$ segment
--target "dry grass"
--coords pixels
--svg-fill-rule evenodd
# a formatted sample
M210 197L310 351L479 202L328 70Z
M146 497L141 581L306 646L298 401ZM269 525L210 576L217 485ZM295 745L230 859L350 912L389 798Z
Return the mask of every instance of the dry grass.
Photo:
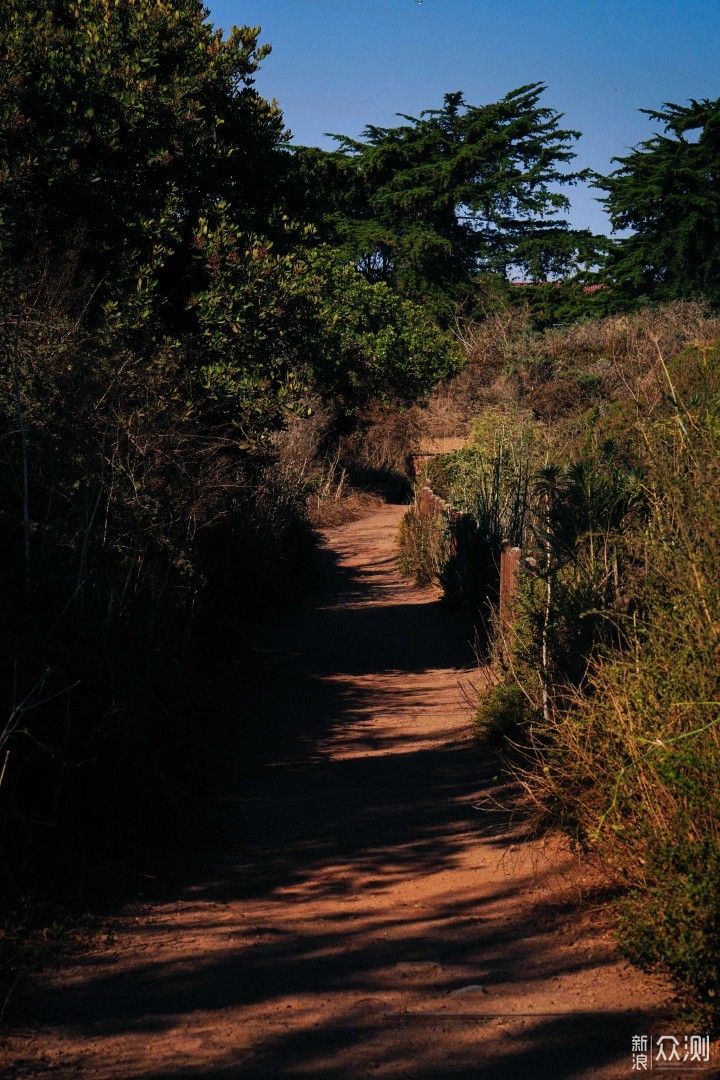
M565 829L582 847L598 852L629 889L622 909L621 940L633 960L669 971L692 1006L720 1023L716 994L720 979L720 570L720 429L717 417L717 364L720 352L690 349L679 361L679 372L715 372L713 396L683 407L660 349L656 350L668 387L662 417L653 408L641 428L649 514L622 537L614 536L609 552L633 570L634 610L606 611L606 618L618 631L590 656L588 674L579 685L556 685L544 715L536 708L525 734L529 757L520 778L539 821L551 821ZM534 693L532 671L520 679Z
M482 322L457 328L467 360L466 366L454 379L439 386L417 414L422 438L466 436L475 418L489 407L515 404L532 411L535 417L551 424L573 417L599 403L622 403L636 417L650 417L662 404L666 390L659 350L669 365L690 345L710 343L720 337L720 321L702 302L677 302L670 305L539 332L531 330L529 315L524 309L495 311Z
M537 527L533 569L524 572L519 619L495 643L498 683L483 696L476 731L484 740L506 740L538 828L561 827L582 850L594 852L625 886L620 940L632 959L672 974L682 995L707 1022L718 1021L720 970L720 514L717 493L720 489L720 320L699 303L676 303L666 307L530 335L522 322L496 321L467 345L470 362L463 373L435 394L428 407L429 431L474 428L473 449L432 464L457 491L471 490L482 470L460 466L482 447L491 446L510 421L527 431L537 483L530 514ZM437 546L415 520L407 522L404 540L417 565L427 565L437 577Z

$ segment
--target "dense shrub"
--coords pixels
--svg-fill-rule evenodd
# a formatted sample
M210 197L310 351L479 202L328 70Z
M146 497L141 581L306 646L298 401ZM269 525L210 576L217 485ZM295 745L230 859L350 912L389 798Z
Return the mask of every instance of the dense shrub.
M519 409L494 409L477 420L471 441L465 448L433 457L423 473L422 481L432 494L430 513L423 491L407 513L400 532L400 568L421 583L433 581L441 585L447 598L464 603L481 623L489 623L498 597L498 571L501 546L505 540L518 544L524 534L529 485L529 436L526 416Z
M536 705L525 721L524 741L534 762L525 775L526 790L543 819L560 824L583 847L598 850L627 886L620 937L633 958L662 967L707 1011L715 1011L720 942L717 905L720 840L720 776L718 644L720 637L720 523L716 493L720 483L717 372L718 349L691 349L675 360L664 400L639 427L636 449L643 471L614 472L591 494L595 524L577 499L577 475L548 508L544 566L540 549L537 568L525 571L520 623L514 630L512 671ZM502 711L492 700L485 707L498 722ZM583 500L594 489L582 482Z
M302 498L286 484L267 452L249 455L237 438L187 407L194 395L181 346L169 344L153 358L108 353L70 319L37 303L31 308L5 296L7 314L0 324L0 408L5 466L0 482L0 576L3 590L0 751L4 766L0 800L3 812L2 865L8 875L67 882L82 861L132 845L137 835L149 836L204 784L203 750L210 732L192 715L199 706L195 685L207 652L205 640L230 634L240 642L263 605L286 593L297 572L307 534Z
M478 354L455 382L465 392L471 379L488 392L467 450L435 458L428 470L434 491L475 516L487 537L511 530L501 509L516 503L518 449L523 446L529 483L520 542L523 550L514 622L493 621L494 686L480 694L475 726L478 739L509 747L538 823L563 828L580 848L598 852L624 887L619 940L631 958L671 973L682 992L708 1015L717 1012L720 925L718 918L720 847L720 682L720 521L718 503L720 456L720 324L700 305L679 305L533 335L519 322L517 334L495 329L486 364ZM502 352L508 359L504 375L516 389L501 404L491 404ZM552 413L540 406L557 387L576 388ZM501 435L510 417L516 425L503 453ZM439 580L452 562L448 549Z
M581 413L594 408L600 420L602 412L621 405L632 423L662 407L667 388L660 355L669 366L693 343L710 344L720 335L720 321L702 302L678 302L669 305L537 331L533 326L529 308L510 306L491 310L481 322L464 324L456 329L468 363L449 384L443 384L430 398L427 412L431 423L436 414L445 434L468 431L474 419L490 406L518 406L553 429L550 434L555 444L551 457L568 457L562 444L567 428L574 439L573 427L588 435L588 423L578 424Z
M512 682L501 682L482 693L473 721L475 737L481 745L489 745L507 749L507 746L522 738L527 725L532 705L523 689L517 681Z

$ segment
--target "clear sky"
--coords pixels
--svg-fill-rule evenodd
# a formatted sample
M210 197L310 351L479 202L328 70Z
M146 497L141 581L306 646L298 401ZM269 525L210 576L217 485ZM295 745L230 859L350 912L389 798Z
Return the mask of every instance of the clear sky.
M358 137L367 123L384 126L396 123L395 113L418 114L421 110L441 106L444 93L461 90L470 105L485 104L526 83L540 81L548 86L542 102L564 114L564 126L582 131L576 164L605 173L612 169L611 159L651 135L658 126L637 110L695 98L720 98L720 0L430 0L209 0L210 18L217 26L243 25L262 26L261 40L274 48L258 73L256 86L264 96L277 99L297 143L330 146L323 133L330 131ZM571 221L604 233L609 228L595 192L568 188L573 204Z

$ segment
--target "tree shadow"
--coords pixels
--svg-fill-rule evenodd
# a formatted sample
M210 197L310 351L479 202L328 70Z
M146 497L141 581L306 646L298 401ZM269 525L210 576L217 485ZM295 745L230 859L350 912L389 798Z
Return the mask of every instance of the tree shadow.
M153 908L123 929L124 952L95 953L81 963L80 973L38 989L30 1003L35 1024L63 1034L67 1067L82 1066L103 1076L103 1045L110 1039L120 1057L109 1075L142 1075L161 1080L190 1076L348 1078L372 1075L423 1078L577 1077L616 1061L630 1068L630 1039L649 1018L605 1008L573 1013L561 986L589 964L587 950L558 949L558 930L577 919L576 900L543 894L543 883L557 872L551 865L520 874L497 872L497 862L509 845L523 844L523 833L511 816L478 809L478 797L492 785L496 764L473 753L457 727L458 681L470 677L473 656L469 628L427 594L399 582L379 560L368 568L352 569L327 548L319 554L317 602L267 623L257 647L259 672L244 686L237 712L244 730L249 715L262 732L251 752L241 736L212 814L206 851L194 851L155 888ZM551 1016L503 1016L503 1002L559 984ZM173 1040L175 1031L205 1030L204 1041L180 1039L171 1065L163 1057L152 1072L134 1070L150 1040ZM527 895L522 922L498 920L497 912L512 893ZM467 853L495 866L484 885ZM594 972L615 961L607 948L592 958ZM480 1001L454 995L477 984L483 987ZM85 1039L87 1057L73 1059L72 1045ZM431 884L428 892L414 897L414 881ZM458 871L452 886L441 875Z

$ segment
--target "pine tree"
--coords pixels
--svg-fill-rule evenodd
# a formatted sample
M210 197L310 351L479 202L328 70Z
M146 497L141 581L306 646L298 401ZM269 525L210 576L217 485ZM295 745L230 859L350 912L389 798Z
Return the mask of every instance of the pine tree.
M587 172L566 169L575 156L572 143L579 133L560 128L561 115L539 103L545 87L537 82L512 91L493 105L467 106L462 93L445 94L443 108L423 111L418 118L399 114L404 123L396 127L366 127L361 141L334 135L340 147L330 155L306 151L300 158L314 166L328 210L320 214L326 236L336 241L372 280L390 280L407 296L433 300L439 305L466 300L479 273L495 272L506 278L513 274L540 280L573 272L579 262L593 260L596 245L588 232L571 229L563 216L570 204L560 187L586 179Z
M599 179L598 185L608 193L604 200L615 230L631 229L635 232L618 240L606 263L619 288L632 296L666 300L704 297L714 305L720 304L720 99L712 101L706 99L683 106L666 102L662 111L643 110L653 120L662 123L665 132L644 141L626 157L615 159L621 166L609 177Z

